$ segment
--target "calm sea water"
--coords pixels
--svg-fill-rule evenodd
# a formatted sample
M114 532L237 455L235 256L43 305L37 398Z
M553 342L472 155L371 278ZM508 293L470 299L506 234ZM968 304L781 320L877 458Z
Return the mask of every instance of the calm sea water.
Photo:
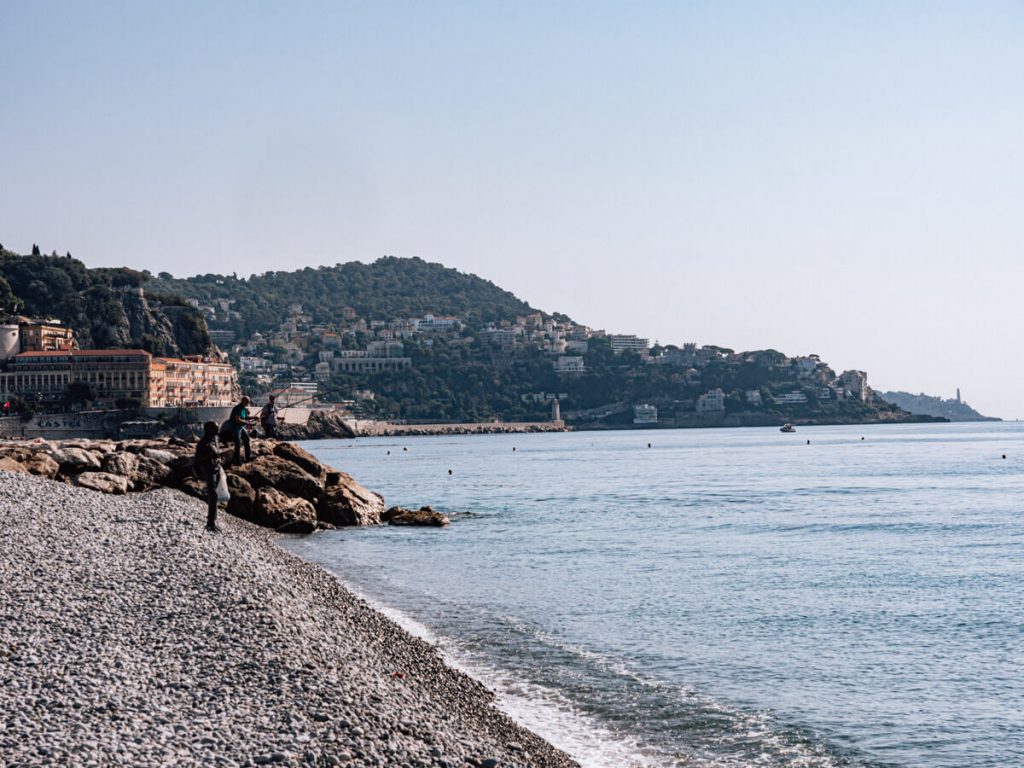
M307 443L306 448L402 506L431 505L454 514L448 529L349 529L284 541L293 550L330 568L356 590L435 642L452 660L496 688L502 707L589 766L1019 766L1024 757L1024 424L805 428L787 436L776 429L705 430L371 439Z

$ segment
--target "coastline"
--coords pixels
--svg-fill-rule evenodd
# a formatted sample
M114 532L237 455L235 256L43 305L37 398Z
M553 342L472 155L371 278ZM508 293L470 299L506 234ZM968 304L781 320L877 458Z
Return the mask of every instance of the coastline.
M0 473L0 510L4 534L0 564L0 702L0 753L19 766L95 761L101 765L309 765L536 766L569 767L577 763L494 707L494 694L476 680L446 664L437 648L413 636L347 589L333 574L277 546L274 533L223 514L223 534L210 536L201 530L206 508L201 501L170 490L114 497L22 474Z

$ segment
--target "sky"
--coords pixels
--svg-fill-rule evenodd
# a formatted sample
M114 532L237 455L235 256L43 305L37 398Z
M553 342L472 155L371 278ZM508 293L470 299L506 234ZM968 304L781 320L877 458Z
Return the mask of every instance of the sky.
M0 243L14 251L70 252L90 266L127 266L183 276L210 272L247 274L391 256L416 256L488 278L545 311L560 311L587 325L659 340L819 355L836 369L866 369L871 386L952 397L959 386L967 402L990 415L1024 419L1024 259L1024 4L1017 2L485 2L0 2Z

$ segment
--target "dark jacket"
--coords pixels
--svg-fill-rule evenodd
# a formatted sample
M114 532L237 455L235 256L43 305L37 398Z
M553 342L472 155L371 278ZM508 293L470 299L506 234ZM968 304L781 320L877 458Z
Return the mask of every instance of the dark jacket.
M216 435L209 438L203 437L196 446L194 461L194 467L196 475L204 479L216 477L217 470L221 467L219 441Z

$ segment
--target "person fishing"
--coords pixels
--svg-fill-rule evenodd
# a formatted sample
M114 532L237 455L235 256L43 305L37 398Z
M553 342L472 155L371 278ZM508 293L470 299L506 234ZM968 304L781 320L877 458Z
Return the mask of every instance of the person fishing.
M232 463L236 465L240 463L242 448L244 448L246 462L251 461L251 449L248 428L250 421L248 407L251 401L248 396L243 396L240 401L232 410L228 420L220 427L220 436L234 443L234 451Z
M275 395L269 395L267 404L263 406L259 414L260 422L263 433L265 437L277 439L277 414L276 399Z
M193 465L195 473L205 484L208 504L208 516L205 530L212 532L219 532L220 530L216 523L218 505L217 491L218 477L221 470L221 448L218 437L219 430L215 422L209 421L204 424L204 434L196 446Z

